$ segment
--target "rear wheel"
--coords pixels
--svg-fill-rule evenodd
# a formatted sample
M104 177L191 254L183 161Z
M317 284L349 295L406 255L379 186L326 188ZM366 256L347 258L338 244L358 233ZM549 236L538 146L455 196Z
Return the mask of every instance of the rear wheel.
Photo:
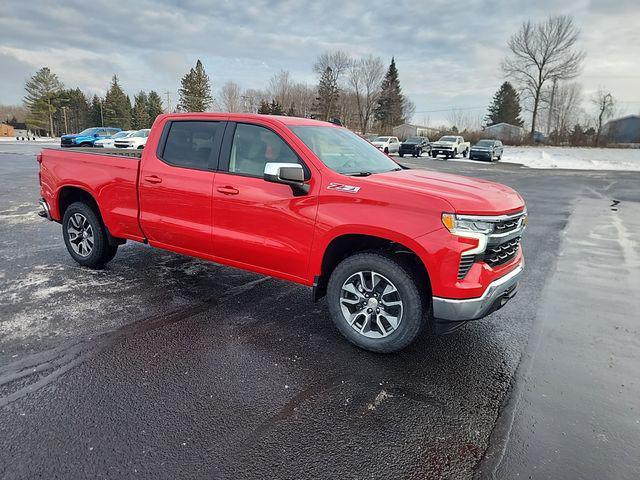
M327 298L333 321L340 333L358 347L375 352L388 353L397 351L407 346L415 340L424 327L424 302L414 276L399 263L386 255L370 252L353 255L342 261L332 273L327 286Z
M90 206L81 202L75 202L66 209L63 219L63 235L66 247L74 260L81 265L89 267L99 267L112 260L117 252L117 246L109 244L106 229L101 220Z

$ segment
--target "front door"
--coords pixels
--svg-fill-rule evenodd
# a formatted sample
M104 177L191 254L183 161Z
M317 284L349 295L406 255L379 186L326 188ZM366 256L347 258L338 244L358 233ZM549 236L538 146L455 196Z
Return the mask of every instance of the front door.
M226 122L214 121L188 121L176 120L165 123L158 150L154 152L145 151L139 182L140 208L140 225L150 244L160 247L193 254L211 254L212 216L212 190L221 142Z
M246 266L265 273L278 272L286 277L305 278L312 243L317 205L317 190L313 187L320 184L317 172L309 169L280 134L263 124L255 123L228 123L220 161L220 169L215 178L213 191L214 201L213 213L215 220L213 235L213 254L239 266ZM307 195L295 197L290 186L267 182L262 178L266 162L301 163L305 169L311 189Z

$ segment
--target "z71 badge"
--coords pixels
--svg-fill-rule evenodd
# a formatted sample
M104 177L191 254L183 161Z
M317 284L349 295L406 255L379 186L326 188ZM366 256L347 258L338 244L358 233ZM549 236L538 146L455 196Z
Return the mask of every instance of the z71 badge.
M360 187L356 186L349 185L337 183L330 183L327 188L327 189L332 190L336 190L345 192L350 193L357 193L360 189Z

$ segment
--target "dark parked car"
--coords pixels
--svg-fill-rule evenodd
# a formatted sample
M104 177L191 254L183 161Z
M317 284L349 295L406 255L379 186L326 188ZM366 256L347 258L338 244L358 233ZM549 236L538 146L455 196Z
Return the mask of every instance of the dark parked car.
M411 155L415 157L419 157L424 152L430 153L431 150L430 145L428 138L420 137L409 137L403 142L401 144L399 148L399 156L402 157L406 154L407 155Z
M469 159L475 159L493 161L494 159L500 160L503 153L503 145L501 141L495 140L488 140L481 140L471 147L469 154Z

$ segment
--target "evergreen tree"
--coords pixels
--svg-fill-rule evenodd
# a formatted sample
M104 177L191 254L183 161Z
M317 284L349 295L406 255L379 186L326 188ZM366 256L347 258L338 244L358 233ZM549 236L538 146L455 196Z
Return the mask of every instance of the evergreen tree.
M125 94L120 85L117 76L114 74L109 90L106 95L103 104L103 110L104 126L111 127L118 127L124 130L131 130L131 105L129 97Z
M275 115L282 115L285 113L284 112L281 105L274 99L273 99L270 105L270 114Z
M320 78L318 86L318 94L316 106L318 117L326 121L328 121L334 114L337 109L337 105L339 96L339 90L335 76L331 67L326 67Z
M98 126L104 126L103 122L102 101L96 94L92 98L89 113L89 126L95 127Z
M32 128L47 131L50 136L54 136L53 116L56 111L54 100L63 88L63 84L59 80L56 74L52 73L48 67L43 67L28 80L25 85L26 94L24 98L24 104L29 110L29 114L27 118L27 124Z
M61 90L57 95L53 102L57 109L54 115L54 125L58 131L68 133L81 131L90 126L89 113L90 106L85 95L78 87L74 89Z
M213 103L213 98L211 92L210 80L204 69L202 62L198 58L195 68L193 68L181 79L181 87L179 90L179 100L178 105L181 110L189 112L202 112L207 110Z
M295 104L292 102L289 107L289 108L286 113L287 116L296 116L296 113Z
M147 128L150 128L151 122L149 114L148 103L148 99L147 95L144 91L140 91L134 98L134 105L132 115L132 128L136 130Z
M486 118L489 126L500 123L506 123L518 126L523 126L523 122L520 117L521 111L519 100L519 95L510 83L505 81L494 95L492 104L489 108L489 112Z
M258 110L259 115L260 114L270 114L271 112L271 108L269 104L266 100L261 100L260 103Z
M380 125L381 133L391 132L392 128L405 122L405 114L404 110L405 100L400 87L399 77L394 58L392 58L391 63L381 85L381 92L373 114Z
M157 116L163 113L162 101L159 94L155 91L151 90L149 93L147 100L147 105L149 120L150 124L153 124Z

